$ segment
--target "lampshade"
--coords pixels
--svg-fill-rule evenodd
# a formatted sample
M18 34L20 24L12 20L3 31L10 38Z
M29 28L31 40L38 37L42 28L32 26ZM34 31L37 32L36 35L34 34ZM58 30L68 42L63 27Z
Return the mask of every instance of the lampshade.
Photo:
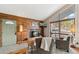
M23 30L23 25L20 25L20 27L19 31L22 32Z
M76 32L76 30L75 25L73 25L70 30L72 33Z

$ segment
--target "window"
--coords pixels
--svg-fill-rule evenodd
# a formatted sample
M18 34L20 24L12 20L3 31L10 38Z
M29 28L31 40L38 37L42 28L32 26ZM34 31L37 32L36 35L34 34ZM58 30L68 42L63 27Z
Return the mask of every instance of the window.
M52 37L59 38L63 38L65 36L73 34L71 33L75 34L75 20L74 16L75 18L74 13L72 13L68 15L68 16L63 18L63 20L51 22L50 25L51 29L50 32Z

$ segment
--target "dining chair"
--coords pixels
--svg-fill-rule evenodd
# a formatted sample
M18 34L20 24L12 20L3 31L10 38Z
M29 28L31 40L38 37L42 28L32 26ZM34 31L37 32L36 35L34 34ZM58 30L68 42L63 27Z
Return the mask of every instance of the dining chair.
M41 39L37 39L36 42L36 50L31 53L34 54L51 54L53 46L54 40L52 39L49 49L49 51L46 51L40 48L41 44L42 38Z

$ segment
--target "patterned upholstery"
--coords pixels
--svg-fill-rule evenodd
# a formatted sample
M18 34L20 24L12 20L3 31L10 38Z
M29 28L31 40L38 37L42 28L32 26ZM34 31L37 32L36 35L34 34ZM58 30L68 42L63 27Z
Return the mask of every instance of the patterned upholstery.
M67 40L56 40L56 48L62 50L69 52L69 47L70 37L67 37Z

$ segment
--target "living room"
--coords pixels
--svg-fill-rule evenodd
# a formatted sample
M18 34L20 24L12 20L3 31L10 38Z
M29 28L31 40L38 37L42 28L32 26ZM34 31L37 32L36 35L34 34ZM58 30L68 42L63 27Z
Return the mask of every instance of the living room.
M25 5L20 4L16 5L18 4L1 4L0 7L0 54L75 54L79 53L79 44L78 35L79 35L78 31L79 27L78 28L79 24L78 26L79 20L77 19L79 19L78 15L79 5L77 4L33 4L35 5L29 4L23 4Z

